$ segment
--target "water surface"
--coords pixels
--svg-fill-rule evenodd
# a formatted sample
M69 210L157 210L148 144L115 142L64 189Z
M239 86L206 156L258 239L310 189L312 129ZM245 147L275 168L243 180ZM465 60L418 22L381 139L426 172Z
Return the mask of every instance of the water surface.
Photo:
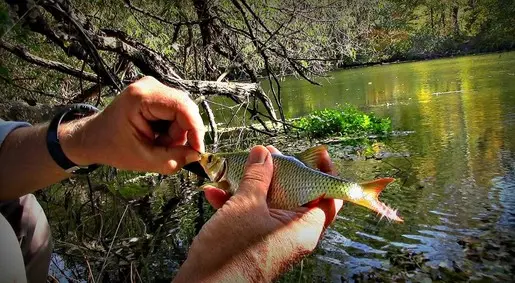
M389 176L397 179L380 197L390 205L398 209L405 222L401 224L388 222L366 209L350 204L346 205L326 234L315 254L286 274L280 281L291 282L374 280L390 281L400 279L418 282L431 280L462 281L473 279L488 281L513 281L515 249L515 125L515 53L496 54L362 68L330 73L328 78L318 79L324 85L320 87L290 77L282 83L285 113L288 118L298 117L317 109L330 108L348 103L383 117L391 117L394 129L413 133L381 140L387 152L396 153L391 158L350 160L340 158L345 144L331 143L330 150L341 176L359 181ZM168 282L185 258L191 241L213 211L194 187L200 184L191 176L180 174L165 177L149 174L144 175L103 167L90 174L90 183L80 178L58 184L37 195L47 213L55 242L55 252L50 273L62 282L83 282L93 274L97 282ZM295 151L292 144L304 143L308 146L309 140L289 140L283 151Z
M329 265L331 279L335 280L356 278L356 274L369 272L374 268L398 272L407 266L392 267L392 253L421 256L423 270L435 277L446 271L456 272L467 278L498 281L513 279L514 254L515 208L515 52L378 66L334 72L327 78L317 80L324 85L320 87L290 77L282 83L285 113L287 117L298 117L314 110L329 108L348 103L383 117L391 117L394 129L414 131L411 135L396 137L383 141L389 151L401 153L410 157L360 161L336 161L341 175L360 180L365 180L382 176L395 176L398 181L384 192L382 198L398 209L405 220L404 224L390 223L363 209L350 205L344 209L324 240L318 258ZM336 154L339 145L333 145L330 151Z

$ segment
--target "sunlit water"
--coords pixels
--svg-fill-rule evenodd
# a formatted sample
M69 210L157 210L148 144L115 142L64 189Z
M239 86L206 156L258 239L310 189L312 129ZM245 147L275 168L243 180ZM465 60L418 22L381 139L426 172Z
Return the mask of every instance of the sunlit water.
M329 77L319 80L324 86L314 86L291 77L282 82L283 103L287 118L298 117L317 109L330 108L348 103L383 117L391 117L394 129L412 133L382 140L387 151L398 154L379 160L374 159L351 161L340 160L343 144L331 143L329 149L341 176L358 181L394 176L397 180L382 193L381 199L398 209L405 223L392 223L357 205L347 204L327 232L314 256L308 258L302 268L298 265L281 280L289 282L310 281L350 281L374 275L384 282L402 278L417 282L432 280L461 281L476 279L487 281L514 281L515 226L515 52L362 68L331 73ZM54 276L64 283L70 277L86 281L91 263L94 276L112 274L111 279L125 282L141 282L131 275L136 268L142 272L143 282L151 282L160 278L167 283L185 257L189 242L196 233L197 224L208 218L208 206L197 193L180 186L176 177L144 182L138 186L123 183L134 176L120 172L113 179L108 168L94 172L92 179L93 185L104 184L116 192L142 190L144 194L152 192L153 197L149 199L137 197L125 216L125 202L104 194L98 194L102 214L90 207L87 194L67 183L52 189L46 198L40 198L49 218L56 243L56 252L51 269ZM106 261L106 251L114 242L111 257ZM215 108L217 115L231 116ZM290 142L301 143L309 141L295 140Z
M382 176L395 176L398 180L383 193L382 198L398 209L406 222L402 224L390 223L363 209L350 205L340 212L339 217L324 239L318 258L331 266L330 274L334 280L349 279L355 274L372 270L371 268L387 269L391 267L388 251L398 253L409 251L422 254L426 261L423 266L465 272L466 277L499 280L513 277L513 235L515 225L515 53L496 54L361 68L332 73L329 78L320 80L322 87L314 86L301 80L287 79L282 85L285 112L287 117L297 117L318 109L329 108L349 103L383 117L391 117L394 129L414 131L411 135L396 137L384 141L388 150L410 155L406 158L344 162L336 160L341 175L359 180L365 180ZM476 251L466 248L471 239L478 242L477 246L488 249L477 258ZM495 254L504 253L502 258L489 258L488 251ZM338 150L337 145L330 148L333 153Z

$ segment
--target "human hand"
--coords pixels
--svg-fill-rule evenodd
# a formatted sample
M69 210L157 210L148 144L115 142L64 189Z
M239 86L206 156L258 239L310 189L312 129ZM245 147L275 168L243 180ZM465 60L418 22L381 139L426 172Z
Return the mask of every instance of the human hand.
M177 171L186 164L199 159L199 152L204 152L204 126L197 105L182 91L165 86L152 77L145 77L128 86L117 98L100 113L89 118L85 118L82 126L77 128L76 132L63 133L61 137L63 150L71 160L80 165L84 165L96 163L108 165L121 169L140 171L152 171L164 174L170 174ZM151 130L150 122L160 120L170 121L171 125L166 133L158 135Z
M252 149L248 158L244 176L235 195L231 197L220 190L213 187L205 188L206 198L218 210L204 226L194 240L186 261L175 278L175 282L222 281L238 282L243 281L271 281L292 264L314 250L324 229L332 222L343 203L341 200L323 199L311 203L305 207L300 207L293 211L276 209L270 209L267 204L267 195L273 172L271 153L279 153L275 148L258 146ZM335 173L327 153L323 161L318 166L322 171Z

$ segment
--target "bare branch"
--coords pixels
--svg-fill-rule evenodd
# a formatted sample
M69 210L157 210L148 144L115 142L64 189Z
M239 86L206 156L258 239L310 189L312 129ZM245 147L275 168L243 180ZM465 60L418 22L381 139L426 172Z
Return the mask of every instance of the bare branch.
M129 0L124 0L124 1L128 7L149 17L157 20L163 23L169 24L178 27L185 25L186 26L198 25L206 21L210 21L214 19L215 18L209 18L199 21L190 21L176 22L172 22L164 18L151 13L140 8L132 4L133 3Z
M55 11L61 15L56 15L54 12L54 16L58 17L60 16L67 19L68 21L72 23L80 34L82 38L81 38L86 50L89 50L89 52L93 58L96 66L99 68L100 75L107 81L119 90L122 90L121 82L112 72L99 54L97 48L93 43L90 37L86 31L83 27L85 24L85 20L82 15L78 15L75 12L66 1L56 1L56 4L49 7L50 12Z
M67 99L58 95L46 92L40 90L30 89L20 85L14 83L15 80L7 78L1 75L0 74L0 79L9 84L15 87L26 91L32 93L36 93L44 96L58 99L62 101L67 101Z
M94 74L88 72L84 72L69 65L62 63L41 58L30 53L22 46L17 46L2 40L0 40L0 47L12 53L22 59L26 61L37 65L43 67L61 72L72 76L86 80L92 82L98 82L98 77Z
M215 148L218 143L218 131L215 119L214 114L211 108L208 103L204 98L201 103L201 104L205 111L208 117L208 120L211 128L211 132L213 136L213 142L215 146Z

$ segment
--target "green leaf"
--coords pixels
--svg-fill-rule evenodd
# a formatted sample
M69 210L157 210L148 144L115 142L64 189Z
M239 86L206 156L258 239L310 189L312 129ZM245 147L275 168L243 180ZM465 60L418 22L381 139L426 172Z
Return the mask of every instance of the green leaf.
M8 69L4 66L0 65L0 75L5 78L9 78L10 76L10 74L9 69Z

